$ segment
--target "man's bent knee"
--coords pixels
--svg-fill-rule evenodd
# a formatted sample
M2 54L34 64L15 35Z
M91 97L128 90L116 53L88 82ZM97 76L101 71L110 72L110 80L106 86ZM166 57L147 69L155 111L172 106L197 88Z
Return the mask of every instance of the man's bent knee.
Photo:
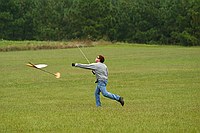
M102 95L105 97L109 97L109 96L108 92L102 92Z

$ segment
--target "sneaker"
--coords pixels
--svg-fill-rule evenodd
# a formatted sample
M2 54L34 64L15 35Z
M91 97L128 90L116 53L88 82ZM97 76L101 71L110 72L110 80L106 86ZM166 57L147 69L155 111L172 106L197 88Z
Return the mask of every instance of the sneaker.
M124 102L123 97L121 97L120 96L119 101L122 106L124 106Z

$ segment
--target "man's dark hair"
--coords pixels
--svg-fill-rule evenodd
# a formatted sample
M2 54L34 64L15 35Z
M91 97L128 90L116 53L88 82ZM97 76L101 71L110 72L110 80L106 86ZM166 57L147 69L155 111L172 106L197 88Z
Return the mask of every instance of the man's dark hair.
M97 58L101 60L100 61L102 64L105 60L103 56L102 55L98 55Z

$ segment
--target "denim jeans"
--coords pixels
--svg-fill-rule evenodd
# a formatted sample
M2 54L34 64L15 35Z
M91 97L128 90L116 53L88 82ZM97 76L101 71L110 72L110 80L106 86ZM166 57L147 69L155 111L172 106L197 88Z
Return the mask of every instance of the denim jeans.
M100 81L98 81L95 92L96 104L97 108L99 106L101 106L100 97L100 92L101 92L103 96L114 100L118 101L120 97L119 95L113 94L109 92L106 90L106 86L108 82L107 80L102 81L101 79Z

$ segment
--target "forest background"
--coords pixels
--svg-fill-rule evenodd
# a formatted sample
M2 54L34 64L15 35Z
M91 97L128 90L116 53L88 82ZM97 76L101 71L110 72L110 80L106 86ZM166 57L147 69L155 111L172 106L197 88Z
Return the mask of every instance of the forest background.
M163 44L191 46L195 46L200 45L200 0L0 0L0 40L23 40L54 41L66 41L76 39L89 39L95 41L99 40L114 41L135 43L158 44Z

